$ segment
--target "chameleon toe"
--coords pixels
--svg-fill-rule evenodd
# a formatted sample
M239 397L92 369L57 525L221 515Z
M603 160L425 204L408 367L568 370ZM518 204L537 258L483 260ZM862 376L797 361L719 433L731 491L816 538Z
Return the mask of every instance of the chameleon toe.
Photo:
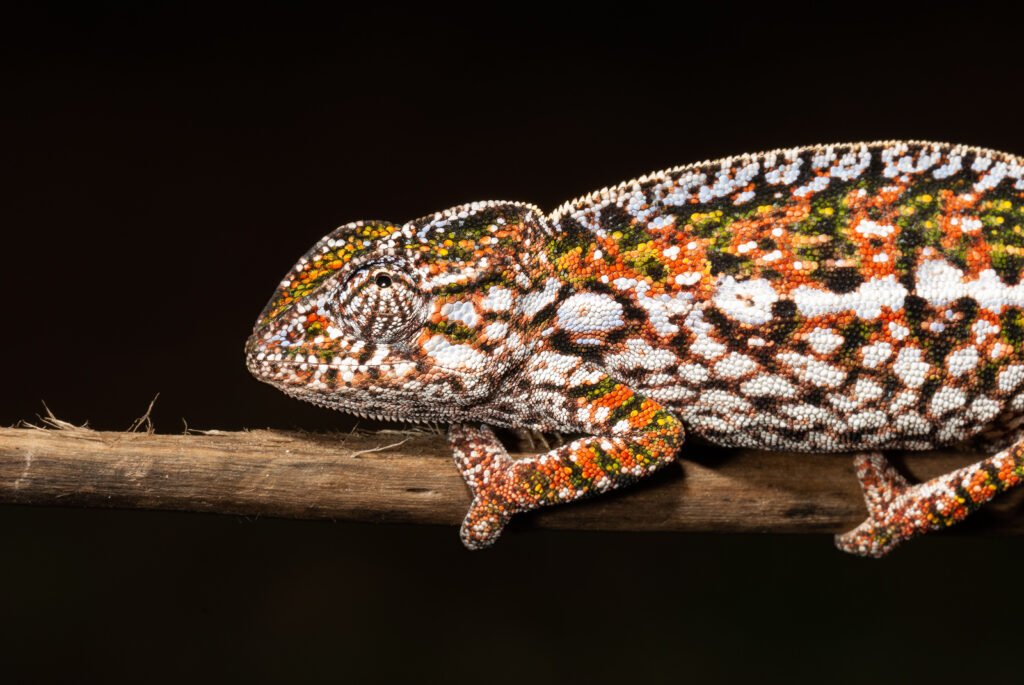
M494 544L511 518L512 513L502 503L491 500L481 500L475 499L461 526L460 537L465 547L471 550L478 550L486 548Z

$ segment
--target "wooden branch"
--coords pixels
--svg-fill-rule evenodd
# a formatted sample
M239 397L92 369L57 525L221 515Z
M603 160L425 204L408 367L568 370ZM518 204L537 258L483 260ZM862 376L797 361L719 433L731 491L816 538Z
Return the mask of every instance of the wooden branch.
M0 503L165 509L284 517L458 525L469 504L468 490L454 467L444 436L420 432L304 434L264 430L180 435L102 432L79 428L56 430L0 427ZM866 516L863 503L848 455L816 455L714 450L689 444L679 464L632 488L575 505L547 509L525 517L525 524L562 529L747 532L839 532L853 527ZM974 454L919 453L906 456L901 465L916 479L932 477L978 459ZM1021 496L1000 497L985 518L987 529L1024 532L1024 512L1018 512Z

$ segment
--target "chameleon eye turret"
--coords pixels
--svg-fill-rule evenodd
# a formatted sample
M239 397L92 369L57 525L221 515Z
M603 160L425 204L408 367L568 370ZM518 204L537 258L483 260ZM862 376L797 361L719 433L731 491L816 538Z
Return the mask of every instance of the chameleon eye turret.
M422 328L428 313L428 300L409 276L403 273L399 264L371 264L359 269L338 287L336 296L328 304L327 309L336 325L346 328L356 337L369 343L383 343L387 344L407 342Z
M947 143L883 141L801 147L733 157L668 169L586 195L548 214L519 202L474 202L404 223L370 221L344 225L321 240L292 269L261 314L247 348L248 367L257 377L296 397L359 415L448 422L455 461L474 497L461 536L471 549L490 545L515 513L588 497L633 483L675 460L687 432L715 444L777 450L853 453L869 511L866 523L836 540L841 550L879 557L914 535L953 524L1024 477L1024 160L1009 154ZM994 456L926 483L911 485L886 462L882 450L922 450L967 442ZM513 461L487 426L553 430L587 436L542 455Z

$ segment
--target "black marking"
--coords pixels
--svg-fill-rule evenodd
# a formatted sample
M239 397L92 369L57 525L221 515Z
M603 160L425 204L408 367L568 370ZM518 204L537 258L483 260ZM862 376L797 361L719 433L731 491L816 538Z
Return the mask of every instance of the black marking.
M710 252L707 257L710 262L712 272L716 274L740 275L743 271L743 267L748 261L745 257L725 252Z
M920 337L921 333L920 329L922 321L929 308L926 300L914 294L908 294L904 300L904 310L906 318L910 326L912 334Z
M984 394L987 394L995 389L997 380L998 373L1001 369L1001 365L997 362L991 361L984 361L981 365L977 372L977 377Z
M841 349L841 356L848 358L855 358L857 353L860 348L869 338L871 332L867 323L859 320L855 320L839 331L844 340Z
M1022 347L1024 347L1024 316L1020 310L1015 308L1007 308L1000 316L1000 322L1001 334L1004 340L1010 344L1018 354L1022 351Z
M832 410L826 402L826 394L823 388L818 387L814 387L805 392L803 399L807 403L820 408L825 408L832 412Z
M775 302L772 306L772 320L766 337L775 343L781 345L787 341L794 330L802 324L802 319L797 314L796 304L791 300L785 299Z
M1005 252L993 253L992 266L997 274L1003 281L1009 285L1017 285L1020 280L1021 270L1024 269L1024 257L1014 254L1010 254Z
M860 271L857 267L823 267L819 272L818 276L823 283L833 292L843 294L856 291L864 281L864 278Z
M921 406L926 406L931 400L934 395L942 385L941 379L933 376L927 379L923 384L920 389Z
M715 307L710 307L705 310L705 317L708 322L712 324L718 329L719 337L729 340L733 340L737 334L736 332L737 324Z

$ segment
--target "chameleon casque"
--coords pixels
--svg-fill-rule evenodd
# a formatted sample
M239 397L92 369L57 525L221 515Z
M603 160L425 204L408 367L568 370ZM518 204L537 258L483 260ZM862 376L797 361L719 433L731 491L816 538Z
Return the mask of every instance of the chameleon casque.
M263 311L247 344L247 364L253 375L295 397L363 417L448 422L455 461L474 496L460 535L470 549L491 545L512 515L542 506L568 502L631 484L674 460L686 434L717 445L776 450L853 453L870 516L862 525L836 539L841 550L880 557L906 538L955 523L1024 478L1024 159L980 148L927 142L888 141L814 146L743 155L669 169L587 195L546 214L532 204L478 201L408 222L362 221L339 227L320 241L293 267ZM911 485L887 463L880 449L921 450L958 443L995 455L929 482ZM488 425L585 435L537 457L511 459Z

